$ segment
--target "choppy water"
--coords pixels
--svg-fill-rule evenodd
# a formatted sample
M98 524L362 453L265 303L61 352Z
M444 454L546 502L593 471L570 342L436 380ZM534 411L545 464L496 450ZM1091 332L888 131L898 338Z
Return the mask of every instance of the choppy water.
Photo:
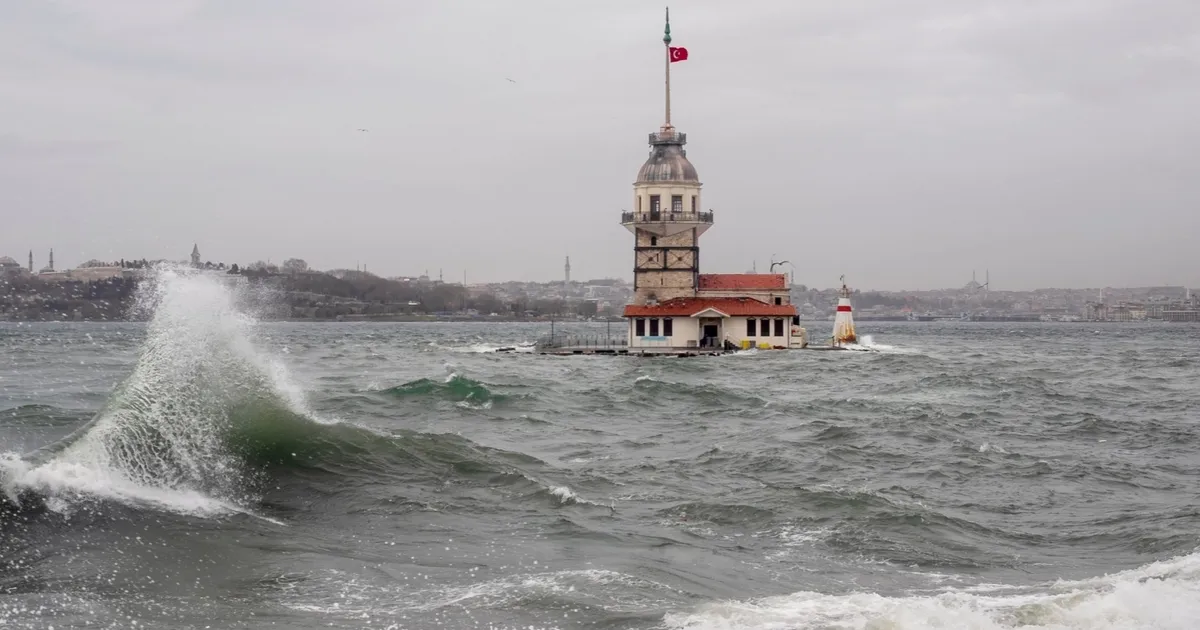
M554 357L486 352L543 334L541 326L506 324L260 324L239 312L230 293L205 279L168 276L151 301L160 301L152 324L0 324L0 453L0 481L9 503L0 510L0 628L708 628L897 630L915 628L1195 628L1200 618L1200 496L1196 390L1200 368L1200 335L1190 326L1063 324L859 324L874 339L873 352L768 352L694 359Z

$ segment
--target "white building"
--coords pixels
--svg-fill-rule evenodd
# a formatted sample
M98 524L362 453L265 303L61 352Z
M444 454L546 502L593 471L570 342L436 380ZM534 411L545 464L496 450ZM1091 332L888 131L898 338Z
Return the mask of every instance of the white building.
M629 321L629 349L770 348L803 347L807 342L795 307L791 303L785 274L701 274L699 266L699 237L713 226L714 212L701 210L701 182L685 151L686 135L676 130L670 122L670 65L673 59L669 23L663 41L667 45L666 120L658 132L649 134L650 155L639 171L634 186L633 211L623 213L621 223L634 234L634 302L626 306L623 314Z

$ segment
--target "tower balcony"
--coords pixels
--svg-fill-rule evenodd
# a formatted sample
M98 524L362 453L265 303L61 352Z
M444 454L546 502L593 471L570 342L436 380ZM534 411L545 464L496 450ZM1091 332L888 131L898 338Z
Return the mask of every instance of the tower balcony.
M621 216L621 223L632 232L639 230L647 231L661 236L665 236L695 229L702 233L712 226L714 219L714 214L712 210L705 212L678 212L662 211L640 212L623 212Z
M686 144L686 134L669 129L649 134L649 145L673 144L682 145Z

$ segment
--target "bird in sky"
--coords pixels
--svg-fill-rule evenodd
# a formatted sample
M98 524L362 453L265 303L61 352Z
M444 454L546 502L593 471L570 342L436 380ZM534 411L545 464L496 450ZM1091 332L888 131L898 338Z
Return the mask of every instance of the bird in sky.
M516 82L516 81L510 78L506 77L506 80L510 82L515 84Z
M359 128L356 130L360 132L364 132L368 131L367 129L363 128Z

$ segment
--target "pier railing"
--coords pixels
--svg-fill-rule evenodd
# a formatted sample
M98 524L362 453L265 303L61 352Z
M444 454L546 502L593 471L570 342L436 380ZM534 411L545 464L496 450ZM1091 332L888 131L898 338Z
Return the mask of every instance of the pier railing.
M714 212L685 212L653 211L651 212L623 212L621 216L621 224L638 223L657 223L670 222L693 223L704 223L711 224L714 220Z
M624 337L605 335L578 335L558 334L540 338L535 345L540 348L582 348L586 349L623 348L628 346L628 340Z

